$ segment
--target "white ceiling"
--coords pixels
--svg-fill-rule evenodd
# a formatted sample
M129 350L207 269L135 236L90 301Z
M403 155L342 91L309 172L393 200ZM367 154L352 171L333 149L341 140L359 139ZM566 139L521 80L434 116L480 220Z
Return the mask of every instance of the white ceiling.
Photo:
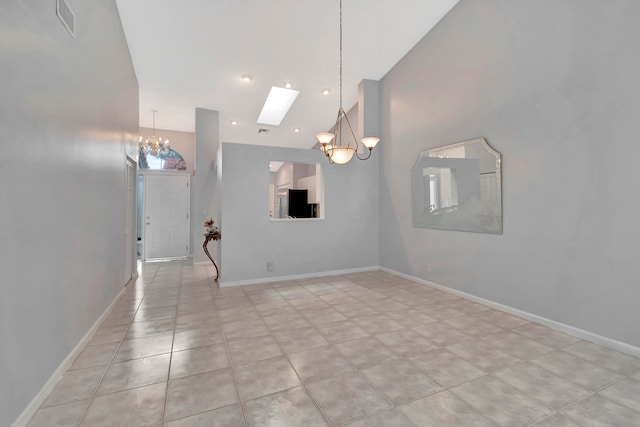
M327 130L335 120L339 104L339 0L116 0L140 88L140 127L152 127L152 110L157 110L156 128L193 132L195 125L195 107L219 110L221 141L307 148L315 144L315 133ZM363 79L380 80L459 0L343 0L343 106L347 111L357 102L357 85ZM280 126L258 125L256 121L271 86L284 86L285 81L291 81L300 94ZM239 78L244 72L253 75L253 81L247 84ZM333 90L329 96L320 95L323 87ZM267 128L270 132L258 134L258 128ZM237 120L239 125L231 126L231 120ZM294 133L293 128L301 128L300 133Z

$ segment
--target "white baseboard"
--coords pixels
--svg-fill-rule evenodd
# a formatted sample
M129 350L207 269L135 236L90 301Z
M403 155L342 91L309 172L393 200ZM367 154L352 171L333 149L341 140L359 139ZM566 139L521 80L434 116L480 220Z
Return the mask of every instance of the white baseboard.
M193 257L190 255L185 255L187 256L171 257L153 258L149 258L141 260L142 262L149 263L154 263L172 261L185 261L190 259Z
M640 357L640 348L629 344L600 335L562 323L498 303L460 291L426 280L384 267L380 267L381 270L412 281L467 299L539 324L541 324L550 328L609 348L613 350L625 353L636 357Z
M207 260L208 261L197 261L199 262L194 261L193 264L194 266L207 265L207 264L212 266L213 268L213 263L212 265L211 261Z
M27 406L16 420L13 422L12 427L23 427L27 425L33 416L51 392L64 373L68 370L102 323L109 315L123 294L127 290L128 286L135 282L135 278L132 278L122 289L111 303L78 343L53 373L38 393Z
M220 287L226 287L239 286L272 282L291 280L338 275L345 274L378 270L380 266L371 266L367 267L353 268L351 269L335 270L320 272L307 273L294 275L271 277L228 282L222 281L220 283Z

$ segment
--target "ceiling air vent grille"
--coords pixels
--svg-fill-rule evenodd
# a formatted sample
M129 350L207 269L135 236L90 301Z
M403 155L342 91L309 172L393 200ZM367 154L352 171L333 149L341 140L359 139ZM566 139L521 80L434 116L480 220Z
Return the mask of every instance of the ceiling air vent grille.
M56 11L57 15L65 27L75 39L75 16L68 4L65 0L56 0Z

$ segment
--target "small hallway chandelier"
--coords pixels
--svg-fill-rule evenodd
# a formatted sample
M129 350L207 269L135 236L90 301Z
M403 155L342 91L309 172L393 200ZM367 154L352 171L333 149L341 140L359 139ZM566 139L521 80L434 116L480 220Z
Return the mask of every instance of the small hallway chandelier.
M316 134L316 138L321 145L322 150L328 158L330 163L341 164L345 164L349 162L355 154L358 159L365 160L371 157L371 153L373 149L380 140L379 138L370 136L361 138L360 142L368 149L368 155L362 158L358 153L358 145L359 145L347 116L343 108L343 50L342 41L343 37L342 10L342 0L340 0L339 43L340 58L339 65L339 100L340 104L335 124L330 132L323 132ZM349 132L346 136L346 145L342 140L342 125L345 121ZM353 141L349 141L349 133Z
M143 142L143 138L141 135L139 139L139 144L140 148L145 154L149 154L155 157L159 155L165 155L169 153L170 144L168 139L164 140L160 137L155 135L155 116L158 110L151 110L153 114L153 126L152 135L148 137Z

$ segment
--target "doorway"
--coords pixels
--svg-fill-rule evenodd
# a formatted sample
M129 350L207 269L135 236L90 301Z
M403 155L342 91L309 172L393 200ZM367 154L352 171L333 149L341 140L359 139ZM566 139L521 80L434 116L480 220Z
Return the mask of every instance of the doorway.
M136 255L134 251L135 246L133 229L136 219L136 191L135 187L136 177L136 162L127 156L126 167L126 192L125 215L125 251L124 286L134 277L135 269L135 263Z
M189 174L167 174L166 172L161 174L147 173L143 175L141 200L143 205L142 243L143 251L143 259L176 258L189 256L190 224L190 203Z

